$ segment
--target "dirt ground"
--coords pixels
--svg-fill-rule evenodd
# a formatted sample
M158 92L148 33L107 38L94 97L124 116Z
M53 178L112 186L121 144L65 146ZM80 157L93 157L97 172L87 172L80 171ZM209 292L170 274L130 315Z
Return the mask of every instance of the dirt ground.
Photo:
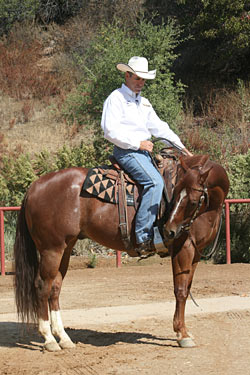
M132 258L119 269L115 267L115 258L98 260L97 268L87 270L84 260L78 257L72 257L70 269L64 281L61 296L62 317L66 319L65 327L67 332L76 344L76 348L53 353L43 351L43 341L33 328L27 333L16 318L12 282L12 275L0 276L0 374L23 375L46 375L50 374L61 375L132 375L136 374L203 375L215 374L226 375L250 374L250 306L242 309L238 304L225 311L199 314L199 308L194 307L197 311L186 316L186 323L198 346L190 349L179 348L172 327L172 318L174 310L174 299L170 259L151 258L139 264ZM241 297L246 299L250 297L250 264L217 265L201 262L195 274L192 292L195 299L201 303L206 299L218 301L223 300L222 296ZM171 314L160 314L159 307L169 303L173 305ZM114 320L104 319L111 311L115 311ZM126 310L135 313L140 306L140 315L125 314ZM89 313L90 319L83 319L85 312ZM194 305L190 298L187 304Z

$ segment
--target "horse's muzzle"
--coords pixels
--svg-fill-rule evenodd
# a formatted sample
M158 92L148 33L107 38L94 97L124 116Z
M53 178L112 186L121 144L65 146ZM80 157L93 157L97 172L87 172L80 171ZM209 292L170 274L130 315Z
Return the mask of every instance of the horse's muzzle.
M164 228L163 232L164 238L164 242L165 240L168 244L173 242L173 240L178 238L181 234L182 232L181 230L182 226L177 226L179 227Z

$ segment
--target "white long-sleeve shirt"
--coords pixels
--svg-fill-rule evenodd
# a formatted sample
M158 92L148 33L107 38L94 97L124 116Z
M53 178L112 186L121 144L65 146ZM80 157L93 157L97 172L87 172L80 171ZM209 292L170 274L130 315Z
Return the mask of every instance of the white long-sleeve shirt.
M150 102L139 94L137 95L124 84L123 84L121 88L117 89L111 93L104 103L101 125L104 132L104 137L111 142L120 148L138 150L140 147L140 141L149 140L152 136L165 138L181 148L185 148L177 135L171 130L168 124L160 119L155 112Z

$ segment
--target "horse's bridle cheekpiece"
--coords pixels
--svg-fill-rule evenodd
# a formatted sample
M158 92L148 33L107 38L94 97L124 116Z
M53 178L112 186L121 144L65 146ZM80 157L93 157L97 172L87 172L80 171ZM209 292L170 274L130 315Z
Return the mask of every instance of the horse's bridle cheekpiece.
M198 191L202 193L199 199L198 205L197 206L193 214L190 219L189 223L182 225L180 231L182 232L186 231L187 232L189 231L191 226L196 218L197 218L203 203L206 199L206 204L208 208L209 202L208 190L206 186L204 186L202 190L200 189L192 188L190 189Z

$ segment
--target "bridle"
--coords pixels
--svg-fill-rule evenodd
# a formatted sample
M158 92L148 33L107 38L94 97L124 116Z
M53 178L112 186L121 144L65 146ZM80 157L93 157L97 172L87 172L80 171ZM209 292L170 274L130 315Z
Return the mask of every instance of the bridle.
M206 186L204 186L203 189L199 189L193 188L191 186L191 189L202 193L199 199L198 205L197 206L188 223L185 224L181 226L180 231L181 232L189 232L190 228L194 221L198 216L204 201L206 201L206 205L208 208L209 203L209 199L208 190Z
M202 258L209 259L214 253L216 249L217 244L221 228L222 222L222 216L221 214L219 226L216 236L214 240L213 246L211 250L208 254L204 255L199 251L194 240L193 239L191 234L190 231L191 226L196 218L197 218L201 209L203 202L206 201L206 207L210 206L209 205L209 201L208 188L205 186L203 186L203 189L190 188L193 190L198 191L202 193L199 199L199 201L197 207L194 212L189 222L188 223L181 226L180 232L186 232L189 238L195 249Z

